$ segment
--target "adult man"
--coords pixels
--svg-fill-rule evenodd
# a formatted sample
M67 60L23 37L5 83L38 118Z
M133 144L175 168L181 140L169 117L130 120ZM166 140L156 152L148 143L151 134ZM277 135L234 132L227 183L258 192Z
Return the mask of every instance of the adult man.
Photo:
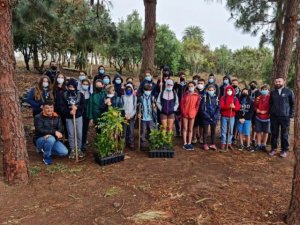
M43 162L47 165L53 164L52 163L51 155L65 156L68 154L68 150L63 143L58 140L63 138L63 128L61 120L59 115L54 112L54 105L52 101L48 101L43 103L43 111L35 116L34 120L35 132L34 141L36 145L38 152L43 152Z
M51 61L50 64L50 68L45 72L45 76L46 75L50 78L52 85L54 82L54 80L58 72L59 73L58 69L57 71L57 66L55 61Z
M294 115L294 108L295 100L294 93L289 89L284 86L286 81L282 78L277 78L275 81L275 90L272 90L270 94L270 108L271 130L272 135L271 140L271 150L269 154L270 156L274 156L276 153L277 144L279 135L279 127L281 130L281 151L280 155L282 158L286 158L289 145L288 136L289 138L289 132L290 120Z

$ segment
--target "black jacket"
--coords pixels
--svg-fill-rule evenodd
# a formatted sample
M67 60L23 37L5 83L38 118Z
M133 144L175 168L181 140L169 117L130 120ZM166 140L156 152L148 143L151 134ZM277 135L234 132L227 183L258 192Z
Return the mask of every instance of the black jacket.
M253 116L254 110L254 104L250 97L248 96L247 95L246 99L242 97L239 99L240 103L240 109L237 113L237 118L240 119L251 120Z
M288 117L292 118L294 116L294 112L295 98L293 91L287 88L283 88L280 96L278 90L272 90L270 94L270 114L271 116L284 117Z
M53 135L55 138L55 132L58 131L61 133L63 133L63 128L60 116L58 114L54 113L55 114L51 117L48 117L43 115L43 112L41 112L34 117L34 124L35 128L34 143L35 143L37 139L46 135Z
M74 117L70 114L71 110L72 104L75 104L77 107L77 109L75 117L78 118L82 116L85 108L85 99L82 93L78 91L76 93L78 94L74 95L71 95L69 91L66 91L64 94L62 104L62 114L63 114L65 118L70 119Z

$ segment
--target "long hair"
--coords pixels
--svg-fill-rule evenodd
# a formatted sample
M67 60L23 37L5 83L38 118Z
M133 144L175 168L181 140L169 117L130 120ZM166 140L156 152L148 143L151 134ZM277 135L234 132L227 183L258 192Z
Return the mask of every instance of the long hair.
M40 101L42 98L43 89L42 82L43 84L43 79L47 79L49 84L48 88L49 96L50 94L50 99L52 100L54 99L53 96L51 82L49 77L44 75L43 76L42 75L37 83L36 82L35 89L35 94L34 98L36 101Z
M62 88L65 88L67 80L66 79L65 75L61 74L62 73L57 73L57 74L54 79L53 88L52 87L53 91L57 91L55 90L57 89L59 84L58 85L57 79L59 75L62 75L64 77L64 81L62 85Z

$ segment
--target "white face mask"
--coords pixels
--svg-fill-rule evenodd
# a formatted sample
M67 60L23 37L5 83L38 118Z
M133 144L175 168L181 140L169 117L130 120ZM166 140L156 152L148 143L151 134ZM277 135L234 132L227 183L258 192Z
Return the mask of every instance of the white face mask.
M47 82L43 82L42 85L45 89L46 88L49 86L49 83Z
M107 94L107 97L112 98L114 95L115 94Z
M230 90L228 92L227 90L227 95L230 96L231 96L233 92Z
M198 86L198 89L203 90L204 89L204 85L202 84L198 84L197 88Z
M64 80L64 78L57 78L58 85L59 84L63 84Z

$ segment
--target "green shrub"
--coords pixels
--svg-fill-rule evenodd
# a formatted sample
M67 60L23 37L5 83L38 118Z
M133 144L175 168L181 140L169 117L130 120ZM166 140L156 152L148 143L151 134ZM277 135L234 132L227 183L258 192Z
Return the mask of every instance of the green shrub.
M173 142L174 133L172 132L166 132L161 129L153 129L152 131L151 129L149 141L150 141L150 150L162 150L164 149L173 150L174 145Z

